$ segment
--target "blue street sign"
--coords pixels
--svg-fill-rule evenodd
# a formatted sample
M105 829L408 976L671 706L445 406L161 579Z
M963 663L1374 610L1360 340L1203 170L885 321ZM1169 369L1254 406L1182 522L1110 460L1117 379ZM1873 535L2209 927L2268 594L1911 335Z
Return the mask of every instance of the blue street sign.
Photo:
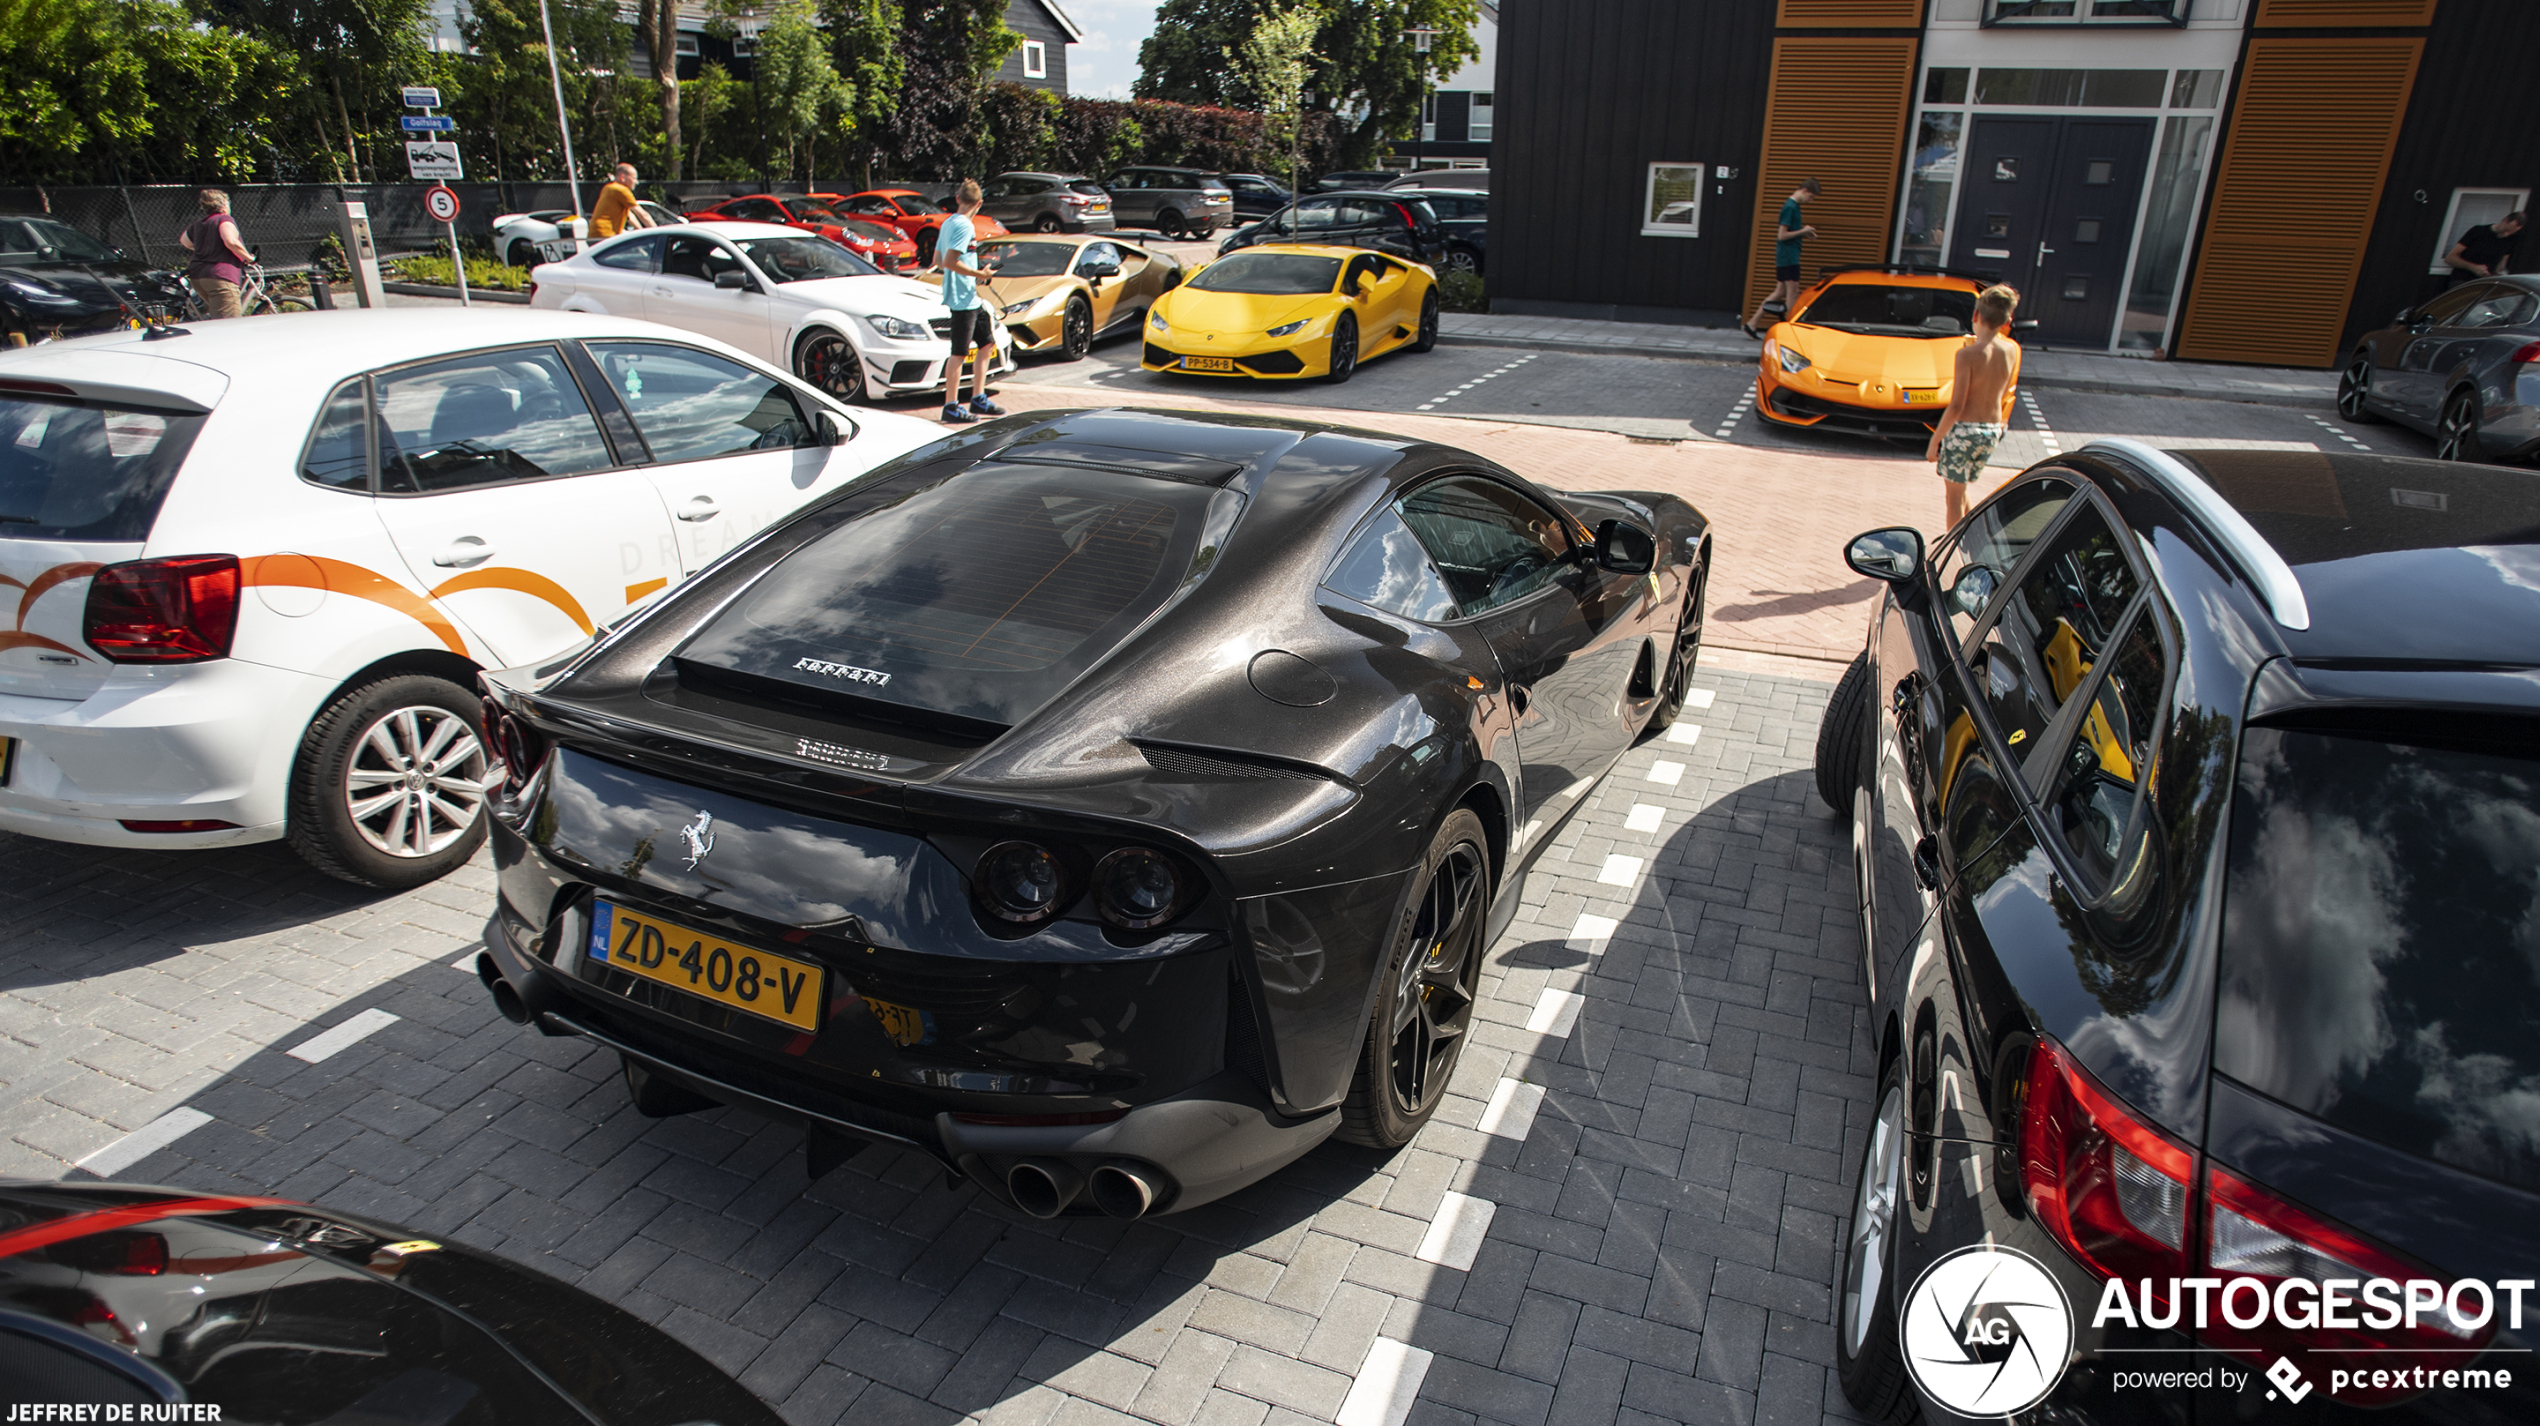
M441 107L441 96L438 88L434 86L409 86L402 89L403 104L407 107L429 110Z
M454 131L457 126L455 119L444 116L425 116L407 115L400 118L402 129L411 132L443 132Z

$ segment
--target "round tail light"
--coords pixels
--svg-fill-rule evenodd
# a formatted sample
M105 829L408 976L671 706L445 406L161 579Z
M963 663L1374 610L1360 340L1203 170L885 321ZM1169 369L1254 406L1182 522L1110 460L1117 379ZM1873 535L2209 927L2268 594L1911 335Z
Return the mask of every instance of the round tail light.
M1045 848L1026 842L1005 842L990 848L979 860L974 881L984 907L1003 920L1020 923L1036 922L1053 915L1063 903L1065 875L1056 857Z
M1172 917L1182 900L1181 877L1171 861L1160 854L1143 848L1125 848L1109 854L1097 865L1094 875L1096 907L1105 920L1124 928L1143 929L1159 925Z

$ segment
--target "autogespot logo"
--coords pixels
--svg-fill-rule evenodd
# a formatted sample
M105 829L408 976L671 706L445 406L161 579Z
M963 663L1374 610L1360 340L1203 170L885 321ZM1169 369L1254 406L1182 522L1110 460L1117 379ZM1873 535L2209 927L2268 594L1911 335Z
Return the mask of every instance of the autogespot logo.
M2044 1399L2060 1380L2070 1360L2074 1339L2073 1311L2059 1284L2036 1260L2015 1250L1981 1245L1959 1249L1926 1268L1907 1296L1901 1328L1903 1356L1915 1382L1933 1402L1967 1417L1997 1417L2027 1409Z

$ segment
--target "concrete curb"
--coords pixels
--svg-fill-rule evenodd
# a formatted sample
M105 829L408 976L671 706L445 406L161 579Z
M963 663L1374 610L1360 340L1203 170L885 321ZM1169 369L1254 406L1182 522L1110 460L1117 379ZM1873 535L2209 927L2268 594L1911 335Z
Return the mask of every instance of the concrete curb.
M429 297L457 301L461 295L455 286L437 286L391 281L383 281L382 291L401 295ZM470 300L515 305L528 305L530 300L526 294L490 288L471 288L468 293Z
M2120 383L2084 377L2067 377L2031 370L2022 372L2023 386L2122 395L2232 401L2300 409L2334 409L2334 394L2317 395L2220 389L2179 382ZM1718 352L1668 346L1639 346L1616 342L1441 332L1440 344L1684 360L1734 366L1750 364L1752 347L1745 359L1733 351Z

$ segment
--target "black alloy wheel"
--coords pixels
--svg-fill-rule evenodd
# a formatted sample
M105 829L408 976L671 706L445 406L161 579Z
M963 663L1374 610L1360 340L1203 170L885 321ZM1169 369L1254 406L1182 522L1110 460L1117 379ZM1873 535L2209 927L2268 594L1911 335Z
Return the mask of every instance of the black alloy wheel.
M2467 390L2453 396L2445 405L2437 426L2435 456L2438 460L2476 463L2483 459L2483 448L2479 433L2479 411L2475 395Z
M1433 351L1439 339L1441 303L1433 285L1424 297L1416 336L1409 349L1420 354Z
M1815 751L1815 776L1818 793L1838 818L1850 818L1854 811L1854 790L1863 785L1871 703L1866 651L1849 664L1833 694L1822 719Z
M862 401L866 395L866 383L860 356L850 342L837 332L823 329L807 335L798 346L795 362L796 374L827 394L843 402Z
M1176 210L1168 208L1160 212L1156 220L1157 231L1165 238L1178 240L1186 237L1186 228L1181 214Z
M1332 384L1346 383L1355 371L1358 357L1358 331L1354 316L1345 313L1337 321L1329 341L1329 358L1325 381Z
M1422 864L1420 882L1385 963L1366 1042L1337 1133L1347 1141L1389 1151L1408 1143L1441 1104L1471 1027L1491 901L1491 871L1481 821L1470 809L1458 808L1447 817Z
M2336 406L2343 418L2356 424L2377 424L2383 419L2367 405L2373 376L2373 363L2369 354L2359 353L2341 376L2336 394Z
M1457 245L1449 247L1441 265L1448 271L1479 275L1482 266L1480 256L1468 247Z
M1055 213L1043 212L1035 221L1034 226L1036 231L1043 233L1054 233L1060 230L1060 221Z
M1700 647L1702 625L1703 569L1697 568L1688 572L1689 587L1684 608L1672 644L1658 702L1642 730L1642 737L1651 736L1669 729L1681 712Z
M1897 1241L1903 1230L1905 1107L1900 1055L1881 1076L1877 1111L1867 1140L1840 1267L1835 1331L1839 1383L1849 1404L1871 1421L1894 1426L1916 1419L1915 1395L1908 1389L1896 1316Z
M1082 296L1069 298L1063 314L1060 355L1063 360L1074 361L1082 359L1088 352L1092 337L1092 315L1090 305Z

